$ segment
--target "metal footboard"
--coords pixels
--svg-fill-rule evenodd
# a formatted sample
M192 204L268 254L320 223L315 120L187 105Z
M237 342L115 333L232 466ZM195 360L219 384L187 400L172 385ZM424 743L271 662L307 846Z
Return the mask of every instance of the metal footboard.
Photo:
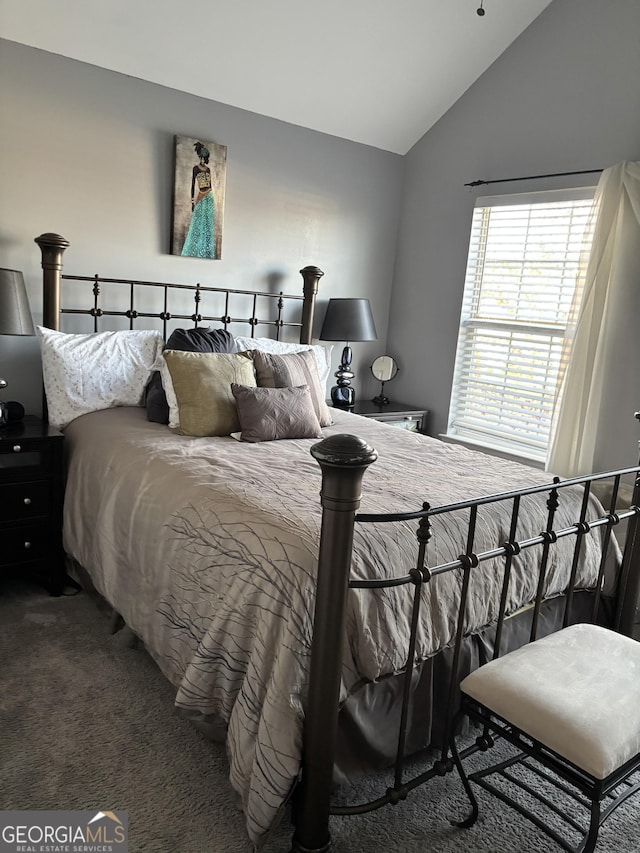
M415 787L454 769L448 750L453 721L459 702L460 658L465 636L465 615L473 571L492 560L502 572L493 657L501 654L509 584L515 556L532 548L537 554L538 577L535 598L530 602L528 642L538 638L550 555L557 542L573 536L571 568L564 596L562 626L586 618L574 614L579 564L585 538L598 529L603 544L597 579L590 590L591 604L586 619L603 623L631 635L636 601L640 593L640 466L550 483L439 507L424 505L420 511L382 515L358 514L361 486L366 469L377 457L376 451L353 435L338 435L317 444L311 449L323 472L322 499L323 512L309 692L305 721L303 764L294 810L296 828L292 848L295 853L318 853L331 850L330 815L359 814L402 801ZM376 589L391 587L407 587L411 617L411 628L406 657L393 783L378 797L370 802L332 807L330 795L336 738L346 603L349 589ZM416 642L425 586L438 576L453 572L460 577L460 594L445 717L446 729L437 756L428 770L412 777L406 771L407 724L410 713L412 673L416 664ZM385 524L416 520L416 565L403 576L379 580L349 580L349 575L355 524ZM463 552L453 560L429 566L428 549L434 518L454 513L468 515ZM476 554L474 547L480 510L498 502L509 508L511 522L507 540ZM517 531L523 498L539 494L546 498L546 527L537 535L518 540ZM626 528L625 542L612 601L602 599L605 569L616 529ZM556 525L557 512L564 489L582 488L580 511L570 525ZM604 511L595 516L589 512L591 490L608 480L612 492ZM618 502L621 482L631 477L635 483L630 507L619 509ZM465 757L480 747L473 745L460 754Z

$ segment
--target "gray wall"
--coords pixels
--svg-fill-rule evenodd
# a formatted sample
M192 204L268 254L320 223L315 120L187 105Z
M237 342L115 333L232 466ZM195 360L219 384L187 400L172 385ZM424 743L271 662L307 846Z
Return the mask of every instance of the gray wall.
M368 369L373 358L384 351L402 185L403 158L398 156L5 41L0 41L0 266L23 270L35 321L41 321L40 256L33 237L48 231L58 232L72 242L65 256L65 271L73 273L264 289L273 274L282 274L282 290L301 293L300 267L314 263L326 271L320 287L317 333L327 299L332 296L369 296L380 337L380 342L354 345L354 365L364 394L378 389ZM222 261L188 259L169 255L173 172L173 134L203 138L229 146ZM39 348L35 339L2 337L0 341L0 374L10 382L1 399L20 399L31 413L40 412ZM338 364L341 345L335 345L334 368Z
M368 375L370 359L386 350L396 357L402 370L386 390L393 398L432 409L431 432L441 433L446 425L472 208L476 194L587 184L598 176L496 185L472 190L462 186L472 180L605 167L619 161L640 159L640 4L635 0L556 0L404 158L4 41L0 43L0 265L24 270L36 322L41 310L39 252L32 238L45 231L57 231L72 241L65 260L67 271L262 288L271 273L282 273L284 290L298 292L300 267L312 262L325 269L320 296L368 295L372 301L380 342L353 346L358 388L367 396L379 388ZM173 134L203 137L229 146L223 259L215 262L169 256ZM40 410L39 353L34 339L0 338L0 371L11 383L2 398L23 400L31 412ZM625 464L634 453L637 430L629 414L640 404L638 382L629 369L620 385L620 401L611 409L613 464ZM398 223L397 263L391 291ZM334 368L339 360L340 345L334 350ZM392 294L387 338L385 323Z
M399 360L401 371L388 392L399 398L431 409L430 430L436 434L446 429L473 204L476 196L597 183L598 174L553 180L499 184L472 189L464 187L465 182L607 167L622 160L640 160L640 2L635 0L555 0L406 156L405 187L387 349ZM632 464L636 457L638 432L632 413L640 406L640 385L631 340L627 340L627 364L622 363L617 403L608 410L610 438L597 466Z

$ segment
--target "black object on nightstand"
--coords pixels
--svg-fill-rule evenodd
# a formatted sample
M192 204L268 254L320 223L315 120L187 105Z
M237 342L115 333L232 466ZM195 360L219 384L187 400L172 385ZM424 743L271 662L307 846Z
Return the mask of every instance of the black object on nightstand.
M420 409L400 403L391 402L382 406L367 400L356 400L355 405L348 411L397 427L416 432L426 433L427 420L430 410Z
M60 595L65 584L64 555L62 544L63 472L63 433L36 418L28 416L23 422L11 423L0 428L0 502L2 509L0 516L0 574L26 573L43 584L52 595Z

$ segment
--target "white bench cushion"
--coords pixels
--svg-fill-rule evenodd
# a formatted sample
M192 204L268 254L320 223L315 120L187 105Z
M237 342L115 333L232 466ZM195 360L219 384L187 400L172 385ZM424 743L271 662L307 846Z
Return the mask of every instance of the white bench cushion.
M524 732L598 779L603 779L640 753L640 643L608 629L588 624L576 624L522 647L481 667L465 678L461 684L462 691Z

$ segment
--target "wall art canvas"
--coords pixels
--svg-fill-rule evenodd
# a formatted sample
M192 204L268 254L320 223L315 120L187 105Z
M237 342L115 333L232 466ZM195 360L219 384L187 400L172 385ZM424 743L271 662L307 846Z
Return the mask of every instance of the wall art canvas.
M171 254L199 258L220 259L222 255L222 244L226 175L227 147L201 139L175 135L175 163L174 196Z

